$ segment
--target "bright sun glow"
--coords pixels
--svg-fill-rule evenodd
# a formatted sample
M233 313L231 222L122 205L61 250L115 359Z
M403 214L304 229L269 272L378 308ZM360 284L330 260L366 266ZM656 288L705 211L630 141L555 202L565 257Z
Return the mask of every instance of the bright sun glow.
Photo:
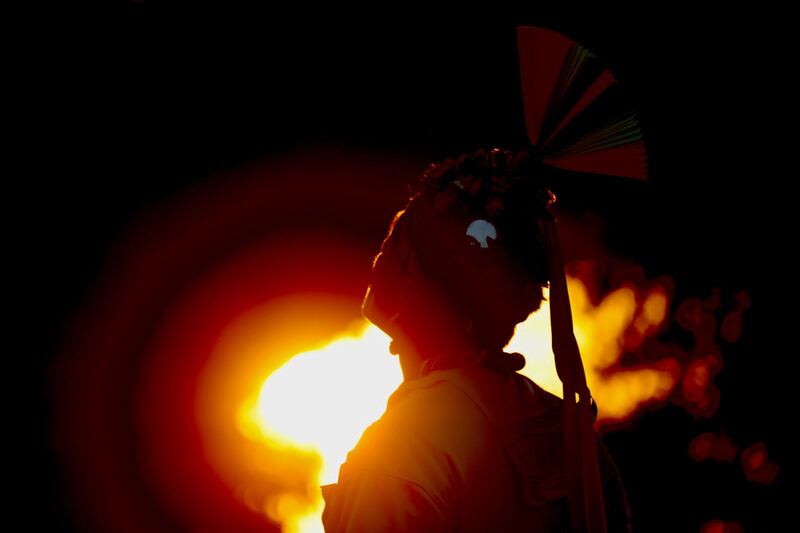
M239 428L250 440L261 439L266 442L317 451L323 460L318 478L310 481L309 496L313 501L304 505L289 497L277 496L269 507L269 514L280 521L285 532L322 531L321 516L323 504L318 485L336 482L339 467L367 427L384 413L388 397L401 384L402 376L397 358L388 353L390 339L382 331L365 322L362 330L353 335L336 339L321 349L298 354L266 378L259 393L245 402L239 414ZM600 409L600 421L629 417L643 402L666 397L675 385L674 361L667 361L657 366L603 372L618 362L623 350L622 334L632 327L644 336L656 329L666 316L668 302L663 290L655 289L646 294L636 294L633 289L623 288L610 293L596 306L592 305L585 287L578 279L569 278L569 288L576 337L579 343L589 383ZM546 301L542 308L517 327L514 337L506 349L526 354L527 366L521 371L553 394L561 395L561 384L557 376L551 348L549 308Z
M322 469L312 485L313 495L316 499L311 514L295 513L296 506L286 505L284 509L276 508L274 514L283 522L283 532L303 532L322 531L321 516L323 502L317 486L336 482L339 468L365 429L384 412L389 395L402 383L402 374L397 358L389 354L390 337L365 321L363 330L353 336L337 339L321 349L298 354L269 376L264 383L256 401L247 403L243 410L245 431L252 437L252 428L256 426L262 438L275 442L314 450L322 456Z
M326 466L320 477L321 483L334 483L338 476L338 468L363 431L383 413L389 395L402 383L402 375L397 359L389 356L390 337L373 326L367 326L359 335L336 340L322 349L299 354L271 375L262 388L256 406L259 425L265 435L285 439L296 445L322 451ZM382 358L374 354L388 354Z

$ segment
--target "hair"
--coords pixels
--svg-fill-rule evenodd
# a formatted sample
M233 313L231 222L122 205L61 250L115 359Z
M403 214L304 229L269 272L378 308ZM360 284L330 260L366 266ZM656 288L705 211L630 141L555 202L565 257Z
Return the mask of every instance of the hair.
M550 283L544 245L544 237L537 222L545 215L548 206L554 198L548 189L543 187L540 177L541 170L532 161L527 151L514 152L499 148L493 148L488 150L483 149L461 155L456 159L447 159L442 162L430 164L426 169L409 187L409 205L424 196L432 197L443 193L453 184L471 178L474 189L473 193L460 194L460 201L470 216L491 218L494 225L502 229L503 245L524 267L531 280L543 287ZM501 208L500 213L492 214L493 206L499 203Z
M373 265L373 275L363 308L365 316L394 337L403 336L418 346L424 344L434 352L448 349L447 336L452 334L466 336L471 344L490 350L501 350L510 340L517 324L540 307L549 278L543 237L538 222L546 213L549 198L523 152L515 153L494 147L431 164L409 187L409 198L404 209L396 214ZM467 234L467 228L478 219L486 222L496 231L481 242Z

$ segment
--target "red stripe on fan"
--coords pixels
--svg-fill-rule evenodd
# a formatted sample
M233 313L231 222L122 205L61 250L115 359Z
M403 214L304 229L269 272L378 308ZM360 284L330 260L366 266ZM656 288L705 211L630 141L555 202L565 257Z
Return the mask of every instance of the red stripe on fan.
M611 175L646 180L647 178L646 153L645 152L644 141L640 140L629 144L588 153L549 158L543 159L547 164L559 168L572 171Z
M594 80L590 86L573 107L562 120L558 126L548 137L542 144L544 148L556 135L566 125L578 114L582 111L611 85L616 81L612 73L606 69Z
M526 125L530 142L534 145L538 143L545 114L567 53L571 45L569 40L556 32L536 27L518 27L517 31L520 61L520 70Z

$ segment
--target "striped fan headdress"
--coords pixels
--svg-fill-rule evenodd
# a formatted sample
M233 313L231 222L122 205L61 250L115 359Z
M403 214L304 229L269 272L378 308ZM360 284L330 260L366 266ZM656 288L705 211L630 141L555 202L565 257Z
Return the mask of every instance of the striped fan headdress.
M645 180L647 176L646 154L642 131L634 111L630 108L619 84L610 70L603 66L597 57L581 45L554 31L536 27L521 27L517 30L526 126L532 150L546 165L582 173L611 175Z

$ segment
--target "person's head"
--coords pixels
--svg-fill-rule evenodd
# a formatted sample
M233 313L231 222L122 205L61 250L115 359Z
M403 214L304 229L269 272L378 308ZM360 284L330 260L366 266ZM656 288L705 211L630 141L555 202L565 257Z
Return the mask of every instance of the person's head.
M520 176L518 158L508 151L493 148L431 165L412 188L408 204L395 217L374 261L371 282L362 306L363 315L402 345L409 345L426 357L449 358L474 349L500 350L510 341L516 325L541 306L542 289L548 282L547 264L538 221L547 205L535 176Z

